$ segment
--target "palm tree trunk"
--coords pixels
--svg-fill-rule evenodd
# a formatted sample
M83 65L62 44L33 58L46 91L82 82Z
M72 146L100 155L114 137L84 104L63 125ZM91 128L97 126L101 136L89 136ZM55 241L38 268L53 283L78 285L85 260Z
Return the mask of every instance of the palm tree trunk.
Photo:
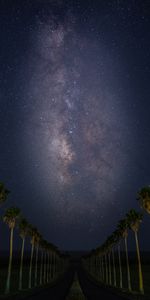
M57 255L57 272L56 270L57 274L57 278L59 275L59 257Z
M98 257L98 278L99 282L101 278L101 259L99 255Z
M113 266L114 280L114 285L116 288L116 273L115 260L114 250L112 247L112 254L113 262Z
M37 244L36 251L36 257L35 268L35 272L34 285L37 286L37 271L38 257L38 251L39 247Z
M46 279L47 277L46 281L48 284L49 278L48 280L49 270L49 253L47 253L47 270Z
M21 256L20 265L19 280L19 290L23 289L22 288L22 276L23 264L24 250L25 238L22 238L22 243Z
M90 261L90 272L92 276L93 274L93 258L91 256ZM52 269L53 267L53 252L52 254Z
M110 252L108 253L109 265L109 284L111 285L112 282L111 277L111 265Z
M41 252L41 260L40 273L40 285L42 285L42 280L43 266L43 249Z
M97 281L98 279L98 257L95 257L95 268L94 275ZM56 261L56 266L57 264L57 259Z
M102 281L104 281L104 268L103 255L102 258Z
M106 279L106 284L108 284L108 269L107 258L107 254L105 254L105 267L106 273L105 271L106 277L105 276Z
M102 260L100 255L99 262L99 269L100 277L99 275L100 278L100 282L102 279Z
M98 262L99 258L97 255L96 260L96 277L98 281L99 277L99 271L98 267L99 261Z
M51 251L50 254L50 259L49 272L49 281L51 281L51 270L52 266L51 257Z
M33 258L34 246L34 242L32 242L31 254L30 261L29 275L29 281L28 288L31 288L31 284L32 274L32 264Z
M142 294L144 294L143 279L142 270L141 263L140 252L138 238L137 231L135 231L136 248L137 252L138 262L139 276L139 289Z
M50 282L50 251L49 253L49 262L48 275L48 282Z
M53 279L53 251L51 254L51 279ZM91 260L90 262L90 274L91 272Z
M53 277L54 279L56 274L55 273L55 253L53 253ZM94 267L95 265L95 260L94 262ZM95 271L95 268L94 269Z
M98 280L100 280L100 257L98 256L97 263L97 267L98 273L97 271L98 276Z
M97 279L97 256L95 256L95 276ZM57 274L56 269L56 268L57 262L56 264L57 260L56 259L55 264L55 271Z
M120 244L118 244L118 255L119 263L119 267L120 281L120 287L122 290L122 268L121 259L120 248Z
M10 281L11 275L12 261L13 245L13 233L14 229L12 226L10 234L10 249L9 260L8 271L6 284L5 293L8 294L10 290Z
M46 252L45 250L44 259L44 280L43 281L45 285L46 282Z
M127 241L127 237L125 237L124 241L125 239L125 246L126 258L127 270L128 284L128 288L130 292L131 290L131 284L130 269L129 265L128 250Z
M51 264L50 257L50 251L49 254L49 267L48 278L48 282L50 282L50 268Z

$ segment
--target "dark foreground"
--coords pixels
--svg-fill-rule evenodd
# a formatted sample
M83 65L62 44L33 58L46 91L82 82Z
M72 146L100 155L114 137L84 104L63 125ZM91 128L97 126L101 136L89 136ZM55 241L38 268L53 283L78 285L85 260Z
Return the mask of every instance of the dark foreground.
M40 299L47 300L49 299L54 300L98 300L103 299L112 300L135 299L141 300L142 299L148 299L148 298L137 296L132 296L131 298L126 295L124 296L116 294L113 290L104 287L94 282L84 270L80 263L80 259L72 260L72 261L69 269L64 276L57 281L53 286L47 286L43 288L36 289L26 293L20 293L17 295L12 295L6 298L6 296L0 297L0 299L17 300L25 299L32 300L42 300Z

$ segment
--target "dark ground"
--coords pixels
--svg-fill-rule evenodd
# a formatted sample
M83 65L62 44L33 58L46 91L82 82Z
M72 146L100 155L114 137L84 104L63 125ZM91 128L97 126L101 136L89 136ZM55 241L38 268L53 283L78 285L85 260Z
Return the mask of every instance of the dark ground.
M116 300L131 299L140 300L145 299L149 300L150 298L134 295L130 297L128 294L121 295L112 288L106 288L98 283L94 282L94 281L84 270L81 265L81 259L77 256L72 256L70 266L68 270L63 277L58 280L53 286L47 286L43 288L38 288L15 295L11 295L10 297L1 296L0 299L15 300L27 299L28 300L39 300L43 299L44 300L48 299L55 300L65 300L67 297L67 300L79 300L84 298L70 297L72 298L66 296L69 294L70 288L74 279L74 275L77 271L79 282L86 300L101 300L99 299Z

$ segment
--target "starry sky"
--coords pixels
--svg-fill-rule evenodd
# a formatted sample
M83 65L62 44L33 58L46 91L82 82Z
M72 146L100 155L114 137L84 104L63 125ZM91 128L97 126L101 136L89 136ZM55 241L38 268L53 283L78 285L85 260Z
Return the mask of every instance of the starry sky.
M100 0L71 0L21 0L0 0L0 122L0 178L11 191L7 205L18 205L28 220L36 226L45 237L62 249L91 249L102 243L115 228L117 223L131 208L140 209L136 200L137 191L143 186L150 183L150 117L150 4L148 0ZM150 217L145 215L141 230L142 249L149 249L145 228L150 225Z

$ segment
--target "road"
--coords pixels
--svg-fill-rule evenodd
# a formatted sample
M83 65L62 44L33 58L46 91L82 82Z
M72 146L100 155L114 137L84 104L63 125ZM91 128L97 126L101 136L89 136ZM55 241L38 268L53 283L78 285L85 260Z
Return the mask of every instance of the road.
M90 280L88 276L84 270L80 268L79 267L78 274L80 285L84 294L86 299L89 300L98 300L102 299L113 300L125 300L125 298L112 293L112 292L104 287L101 287L97 285L97 284Z
M75 262L72 262L69 270L68 271L55 285L33 291L32 294L23 295L19 294L20 295L8 298L6 299L11 300L20 300L24 299L29 300L42 300L40 299L46 300L50 299L51 300L70 300L74 299L76 300L80 299L91 300L98 300L102 299L113 300L124 300L125 298L117 295L112 292L104 287L100 286L92 281L86 273L82 268L79 260ZM85 297L77 298L74 296L70 297L70 291L75 289L71 289L73 282L75 273L77 274L75 277L78 277L79 283L82 291ZM75 285L78 286L78 291L79 289L79 284Z
M71 267L67 273L61 279L57 281L57 283L52 286L48 286L44 288L38 288L25 293L20 293L16 295L12 295L8 297L0 297L0 299L11 300L65 300L70 288L73 281L74 273L74 268Z

